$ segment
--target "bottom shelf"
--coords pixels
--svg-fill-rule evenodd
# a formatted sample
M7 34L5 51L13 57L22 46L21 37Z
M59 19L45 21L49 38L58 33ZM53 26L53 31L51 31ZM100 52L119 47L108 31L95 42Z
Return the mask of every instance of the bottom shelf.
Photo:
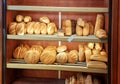
M55 79L41 78L19 78L17 79L10 84L65 84L65 80L59 79Z
M85 62L81 62L74 64L67 63L63 65L57 64L56 63L49 65L40 63L36 64L27 64L23 61L25 60L20 60L12 59L8 62L10 63L7 63L7 68L20 69L34 69L49 70L55 70L68 71L72 71L83 72L98 73L102 73L107 74L107 69L102 69L92 68L88 68L86 67L86 63Z

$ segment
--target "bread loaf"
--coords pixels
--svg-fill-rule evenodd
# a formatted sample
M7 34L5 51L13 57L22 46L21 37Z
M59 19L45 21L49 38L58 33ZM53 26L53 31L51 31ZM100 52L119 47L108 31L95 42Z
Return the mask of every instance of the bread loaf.
M31 48L32 49L39 51L40 55L42 53L43 49L44 48L40 45L32 45Z
M84 45L79 44L79 54L78 52L79 60L80 62L84 62L85 60L85 52Z
M88 48L93 49L94 47L94 43L92 42L90 42L86 45L88 45Z
M96 34L95 32L96 37L100 38L101 39L106 39L108 37L106 31L102 29L100 29L96 30Z
M89 23L86 22L83 28L83 36L88 36L90 32L90 27Z
M56 27L55 23L48 23L47 27L47 31L48 35L51 35L55 33L55 29Z
M26 63L31 64L35 64L39 62L40 55L39 51L34 49L32 49L28 50L25 54L25 55L24 59Z
M67 62L68 58L67 57L67 53L65 52L61 52L59 53L58 53L56 57L56 61L61 64L63 64Z
M50 24L50 21L48 17L46 16L42 16L44 17L40 17L39 20L40 22L48 24L49 22Z
M17 46L13 52L13 57L16 59L23 59L25 55L26 52L28 51L29 47L28 45L24 45L22 44L18 46L18 48Z
M24 35L25 31L25 23L23 22L19 23L17 23L16 28L16 34L19 35Z
M40 23L41 34L47 34L47 25L44 23Z
M101 43L95 43L95 49L101 51L103 48L103 44Z
M100 50L96 49L92 49L92 51L93 55L97 55L100 54Z
M24 18L22 15L17 15L16 18L17 23L18 22L22 22Z
M87 67L90 68L97 68L106 69L107 67L106 63L98 61L90 61L87 63Z
M85 22L82 18L78 18L77 23L78 26L84 27L85 26Z
M78 51L76 50L71 50L68 54L68 62L71 63L76 63L78 60Z
M40 22L35 22L33 27L34 29L33 33L34 31L34 34L40 34L41 30L40 26Z
M15 22L11 22L8 29L9 34L16 35L16 27L17 23Z
M33 19L29 16L26 16L25 15L24 20L25 23L33 21L31 20Z
M28 22L26 26L27 34L33 34L34 30L34 26L35 22Z
M104 50L103 49L100 53L100 55L104 56L108 56L107 52Z
M90 60L98 61L107 62L108 62L108 58L105 56L99 55L101 54L95 54L97 55L92 55L90 56Z
M104 16L101 14L97 14L95 26L94 34L96 34L96 31L99 29L103 29L104 25Z
M76 26L76 35L81 36L83 35L83 28L81 26L77 25Z

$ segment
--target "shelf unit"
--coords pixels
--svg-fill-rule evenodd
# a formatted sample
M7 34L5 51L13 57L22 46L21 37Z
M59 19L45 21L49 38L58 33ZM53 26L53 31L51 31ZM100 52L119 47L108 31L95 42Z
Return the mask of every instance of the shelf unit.
M32 69L49 70L66 71L84 72L93 73L97 73L108 74L108 70L107 69L103 69L87 68L85 64L86 63L80 63L83 65L79 66L79 64L72 65L70 64L61 65L57 64L49 65L39 63L37 64L25 64L25 63L18 60L16 61L18 62L14 62L17 60L11 61L7 62L6 64L6 68L11 69ZM59 21L61 20L61 13L63 12L67 12L84 13L108 13L109 11L110 10L106 7L64 7L48 6L35 6L19 5L7 5L7 10L10 11L34 11L32 12L36 11L49 12L58 12L59 16L58 14L60 20ZM108 39L100 39L93 35L85 36L78 36L74 35L70 36L57 36L57 34L53 35L27 35L29 34L21 35L11 35L7 34L6 37L6 39L11 40L39 40L37 41L42 40L47 40L52 41L50 40L56 41L60 41L77 42L95 42L108 43ZM59 22L59 29L61 26L61 22Z

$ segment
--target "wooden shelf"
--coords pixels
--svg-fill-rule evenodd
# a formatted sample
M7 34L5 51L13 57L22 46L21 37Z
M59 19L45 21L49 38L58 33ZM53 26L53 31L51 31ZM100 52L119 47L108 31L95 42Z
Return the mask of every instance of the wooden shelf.
M96 7L59 7L45 6L32 6L18 5L8 5L7 8L7 10L13 10L26 11L45 11L49 12L47 11L58 12L108 12L108 8Z
M47 40L51 41L49 40L60 41L66 41L70 42L74 41L79 42L98 42L107 43L107 39L100 39L93 35L85 36L78 36L74 35L70 36L57 36L56 34L54 35L33 35L35 34L31 35L25 34L27 35L7 35L7 39L11 39L22 40Z
M84 62L79 62L75 64L65 63L67 64L61 65L57 63L46 65L48 64L43 64L39 62L38 64L27 64L23 61L25 60L20 59L22 60L16 59L11 59L10 62L7 63L7 68L22 69L34 69L49 70L55 70L70 71L83 72L98 73L102 73L107 74L107 69L103 69L89 68L86 67L86 63Z

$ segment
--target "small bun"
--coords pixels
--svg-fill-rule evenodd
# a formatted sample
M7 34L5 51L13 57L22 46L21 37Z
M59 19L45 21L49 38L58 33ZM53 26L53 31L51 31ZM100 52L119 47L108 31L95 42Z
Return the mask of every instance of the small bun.
M17 15L16 18L17 23L18 22L22 22L24 18L22 15Z
M24 18L24 22L31 22L32 20L33 19L29 16L25 16Z
M39 21L47 24L51 22L50 21L48 17L44 16L42 17L40 17Z
M57 48L57 52L63 52L67 50L67 46L63 45L62 45Z

